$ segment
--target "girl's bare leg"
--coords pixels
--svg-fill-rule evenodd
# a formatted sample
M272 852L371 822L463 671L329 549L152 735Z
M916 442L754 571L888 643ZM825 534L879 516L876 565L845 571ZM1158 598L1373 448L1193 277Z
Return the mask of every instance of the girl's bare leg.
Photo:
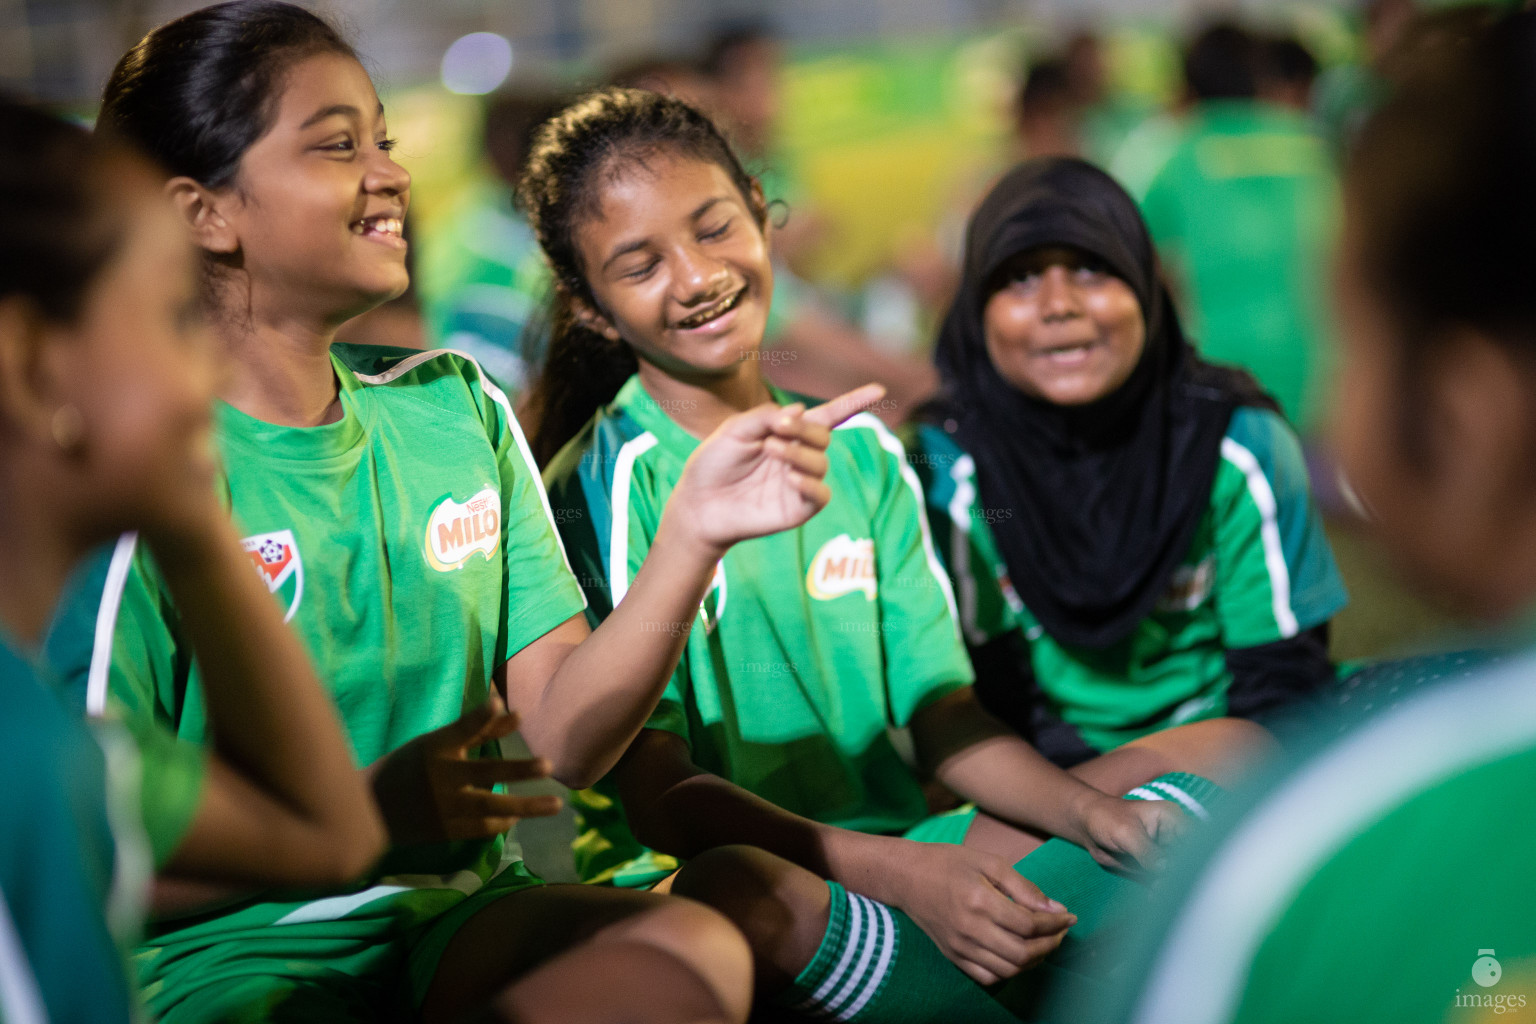
M698 1021L737 1024L745 1020L752 1000L752 956L741 934L722 915L693 901L629 890L577 885L545 885L510 894L469 919L449 943L420 1012L426 1024L472 1019L575 1024L644 1020L667 1024Z

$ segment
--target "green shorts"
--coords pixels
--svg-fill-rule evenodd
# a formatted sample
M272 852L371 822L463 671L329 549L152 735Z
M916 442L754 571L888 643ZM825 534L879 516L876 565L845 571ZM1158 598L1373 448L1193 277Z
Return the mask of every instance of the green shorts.
M263 927L142 946L133 956L141 994L151 1013L164 1024L249 1024L260 1022L366 1024L412 1021L431 984L445 948L468 919L495 901L543 883L519 861L503 870L482 889L457 899L451 890L422 890L424 900L439 895L445 906L399 934L380 935L347 920Z
M962 844L978 812L975 804L965 804L958 808L929 816L902 833L902 837L914 841L958 845Z

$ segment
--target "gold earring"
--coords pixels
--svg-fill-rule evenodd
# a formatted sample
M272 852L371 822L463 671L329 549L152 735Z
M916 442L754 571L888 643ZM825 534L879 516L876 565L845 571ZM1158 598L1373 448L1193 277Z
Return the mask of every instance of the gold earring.
M55 442L62 451L71 454L79 450L84 440L85 426L83 415L75 405L66 403L56 410L51 420L51 433Z

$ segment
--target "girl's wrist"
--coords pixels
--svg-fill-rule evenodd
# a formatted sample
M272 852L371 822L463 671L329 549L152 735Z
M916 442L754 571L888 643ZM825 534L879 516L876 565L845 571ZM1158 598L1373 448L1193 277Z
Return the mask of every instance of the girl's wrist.
M721 545L709 540L696 522L692 521L691 510L681 509L675 501L668 503L658 524L656 536L651 550L666 549L668 558L681 560L671 564L683 564L695 569L701 568L712 575L716 564L723 558L729 549L729 545Z
M1060 833L1061 837L1085 848L1089 847L1092 841L1091 819L1100 812L1107 801L1115 801L1119 800L1084 784L1083 791L1074 798L1069 818L1071 834Z
M829 877L850 889L880 902L900 907L904 893L911 890L906 879L910 870L919 859L917 845L896 837L874 835L828 826L828 839L824 842Z

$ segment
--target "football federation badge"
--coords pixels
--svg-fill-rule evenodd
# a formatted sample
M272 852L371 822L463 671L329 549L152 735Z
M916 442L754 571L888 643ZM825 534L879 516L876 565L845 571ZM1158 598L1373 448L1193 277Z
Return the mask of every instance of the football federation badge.
M299 606L303 591L303 564L292 530L281 530L246 537L242 541L242 545L258 574L272 594L276 595L286 606L284 621L291 621Z

